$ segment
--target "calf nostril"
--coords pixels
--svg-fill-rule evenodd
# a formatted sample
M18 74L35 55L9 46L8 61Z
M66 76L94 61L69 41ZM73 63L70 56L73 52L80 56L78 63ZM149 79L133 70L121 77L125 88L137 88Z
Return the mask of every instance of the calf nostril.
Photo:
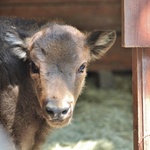
M61 114L64 115L66 115L68 113L69 109L70 108L67 108L63 109Z
M67 114L68 110L65 110L63 111L62 112L63 115Z
M52 117L54 117L55 113L54 112L51 108L47 107L45 108L47 109L45 109L47 113L48 114Z

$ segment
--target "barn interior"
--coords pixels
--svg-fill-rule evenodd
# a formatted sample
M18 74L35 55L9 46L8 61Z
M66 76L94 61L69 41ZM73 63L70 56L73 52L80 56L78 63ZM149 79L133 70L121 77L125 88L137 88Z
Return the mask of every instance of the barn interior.
M43 150L133 150L133 125L132 106L131 67L132 69L131 60L131 48L122 48L121 35L121 0L47 0L0 0L0 16L13 16L25 18L42 18L50 20L62 20L66 23L77 27L79 30L87 32L97 29L104 30L116 30L117 34L117 40L113 46L103 58L94 62L89 66L86 84L82 94L80 97L76 106L74 115L71 125L53 132L48 138L46 143L43 147Z

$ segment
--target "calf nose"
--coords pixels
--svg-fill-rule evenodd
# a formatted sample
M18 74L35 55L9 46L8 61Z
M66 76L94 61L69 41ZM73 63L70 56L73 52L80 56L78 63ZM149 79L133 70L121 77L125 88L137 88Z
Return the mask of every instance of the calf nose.
M66 118L68 115L70 110L70 106L69 105L62 108L63 107L59 107L51 105L50 102L48 102L45 108L47 114L51 116L50 117L53 119L57 119L60 120Z

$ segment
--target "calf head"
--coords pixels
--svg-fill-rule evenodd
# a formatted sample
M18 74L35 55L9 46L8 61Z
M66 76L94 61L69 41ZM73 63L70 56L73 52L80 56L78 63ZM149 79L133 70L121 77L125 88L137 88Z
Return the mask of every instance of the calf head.
M30 64L30 74L33 81L34 86L38 100L44 116L47 122L53 127L60 127L69 123L72 116L74 107L78 97L81 92L85 80L86 74L86 68L90 61L100 57L112 46L116 38L116 35L114 31L95 31L88 34L84 34L75 28L67 25L52 24L44 27L33 35L32 36L28 36L21 32L20 31L10 32L7 33L6 41L13 45L13 50L14 54L24 61L29 60Z

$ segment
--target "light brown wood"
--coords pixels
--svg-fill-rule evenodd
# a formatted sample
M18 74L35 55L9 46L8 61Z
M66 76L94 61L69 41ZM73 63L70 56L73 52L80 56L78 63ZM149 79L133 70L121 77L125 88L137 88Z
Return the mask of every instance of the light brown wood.
M143 70L142 63L142 50L137 49L133 49L132 52L133 59L132 60L132 79L133 97L133 126L134 144L134 150L143 150L144 146L143 141L143 93L142 72L142 68Z
M137 150L149 150L150 148L150 49L146 49L142 48L140 49L133 49L133 69L132 67L133 75L133 99L134 117L134 149Z
M123 28L124 33L123 40L123 46L128 47L150 47L150 41L149 43L150 35L150 1L148 0L124 0L123 7L123 21L124 19Z
M133 102L134 124L134 150L150 150L150 1L148 0L124 0L123 3L123 26L122 30L124 34L123 35L123 43L124 47L133 47L132 55L132 59L133 85Z
M143 130L144 134L143 138L144 144L144 150L150 150L150 48L148 49L144 49L143 52L142 63L143 67L142 74L143 82L142 80L143 84L143 123L144 127Z

